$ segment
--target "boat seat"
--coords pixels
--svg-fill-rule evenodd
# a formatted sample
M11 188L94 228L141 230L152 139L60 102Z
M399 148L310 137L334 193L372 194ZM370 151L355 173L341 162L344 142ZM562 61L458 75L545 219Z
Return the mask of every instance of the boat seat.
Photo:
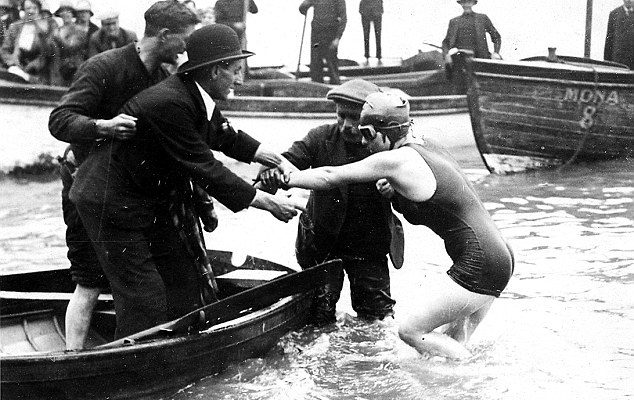
M270 281L288 273L285 271L264 270L248 269L237 269L225 274L216 276L216 280L220 284L224 283L243 288L249 288L257 286Z

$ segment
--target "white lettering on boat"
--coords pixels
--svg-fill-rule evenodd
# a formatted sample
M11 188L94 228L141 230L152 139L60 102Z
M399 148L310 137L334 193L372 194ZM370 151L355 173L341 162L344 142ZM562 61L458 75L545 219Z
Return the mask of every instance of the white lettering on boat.
M569 101L581 103L588 103L601 104L605 103L611 105L615 105L619 104L619 96L618 91L614 90L610 91L588 89L566 88L566 90L563 101Z

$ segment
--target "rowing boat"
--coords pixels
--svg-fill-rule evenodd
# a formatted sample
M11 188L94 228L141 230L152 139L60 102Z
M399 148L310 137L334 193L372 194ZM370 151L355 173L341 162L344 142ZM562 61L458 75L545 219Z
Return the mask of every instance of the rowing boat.
M323 282L330 270L325 267L321 270L296 272L292 269L269 261L248 256L238 267L230 252L208 251L219 288L220 302L206 307L214 323L199 332L189 333L163 328L149 336L112 344L115 322L111 295L102 295L94 313L86 350L70 352L65 351L64 312L73 287L66 269L13 274L1 276L0 362L2 366L1 399L148 399L172 392L202 377L221 371L228 363L265 355L283 335L303 325L311 302L311 289ZM175 327L181 318L168 326Z
M468 87L467 98L472 127L478 149L489 171L500 174L518 172L534 169L549 168L579 162L634 157L634 72L622 65L610 62L575 57L557 56L553 53L546 57L534 57L518 61L507 61L466 58L466 70Z

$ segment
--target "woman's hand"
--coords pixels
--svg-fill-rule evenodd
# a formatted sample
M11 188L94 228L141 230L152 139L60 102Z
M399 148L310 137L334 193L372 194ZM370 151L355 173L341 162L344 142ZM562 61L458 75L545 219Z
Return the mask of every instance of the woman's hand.
M383 178L384 179L379 179L376 183L376 187L380 194L384 197L388 199L392 198L395 192L393 188L389 182L388 183L387 179Z

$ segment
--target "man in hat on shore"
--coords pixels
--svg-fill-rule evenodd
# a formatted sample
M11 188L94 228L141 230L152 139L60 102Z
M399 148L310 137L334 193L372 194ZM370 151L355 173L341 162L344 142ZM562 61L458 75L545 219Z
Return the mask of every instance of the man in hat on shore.
M387 254L390 253L394 266L400 268L402 262L403 242L399 221L392 214L389 201L380 194L378 187L384 182L345 185L329 190L311 191L306 210L300 217L296 242L296 256L301 268L308 268L329 259L340 258L343 263L337 275L330 283L316 290L310 321L316 325L330 324L336 321L336 306L344 283L344 274L348 275L352 305L358 317L367 320L379 320L392 315L395 302L391 297ZM336 166L358 161L371 154L363 143L358 129L360 114L367 95L380 91L378 85L356 78L329 91L327 98L336 104L337 122L313 128L303 139L295 142L283 155L300 170L325 166ZM268 189L275 189L281 185L281 175L278 170L268 169L259 175L263 183Z
M487 15L474 12L473 7L477 4L478 0L457 0L463 9L463 14L450 20L446 36L442 43L443 55L445 57L447 68L452 68L452 60L451 55L457 50L469 50L473 52L475 58L500 59L501 36L495 28ZM459 70L452 73L457 94L466 92L463 74ZM493 53L489 51L486 35L488 33L494 46Z
M137 41L137 37L135 32L120 27L119 22L119 12L114 9L107 9L101 16L101 28L90 36L89 43L89 58L104 51L125 46L127 44Z
M186 207L190 182L200 187L234 212L253 206L270 212L275 218L287 222L303 207L294 199L283 196L279 197L260 191L233 173L214 157L213 149L242 162L257 162L286 171L288 162L242 131L235 131L222 115L214 100L225 100L233 87L242 82L242 60L254 54L241 48L237 34L226 25L214 24L197 29L187 41L188 61L179 67L177 74L138 94L122 107L122 112L136 121L136 134L127 141L106 141L92 153L79 169L70 196L78 209L112 289L117 321L116 337L121 338L184 315L201 306L198 260L190 249L201 243L196 234L183 238L173 216L182 221L182 214L173 211Z
M108 139L124 140L134 134L136 129L135 119L118 111L125 102L142 90L165 79L170 74L162 67L162 63L175 63L179 53L185 52L185 39L191 34L199 20L187 7L171 0L155 2L145 13L145 36L137 43L132 43L120 48L107 51L89 59L80 67L72 84L49 118L49 131L57 139L70 144L60 162L60 173L62 180L62 206L64 221L67 226L66 239L72 280L77 284L66 312L66 328L67 350L75 350L83 348L94 308L101 290L109 286L74 203L68 198L73 183L76 170L87 157L95 143Z

